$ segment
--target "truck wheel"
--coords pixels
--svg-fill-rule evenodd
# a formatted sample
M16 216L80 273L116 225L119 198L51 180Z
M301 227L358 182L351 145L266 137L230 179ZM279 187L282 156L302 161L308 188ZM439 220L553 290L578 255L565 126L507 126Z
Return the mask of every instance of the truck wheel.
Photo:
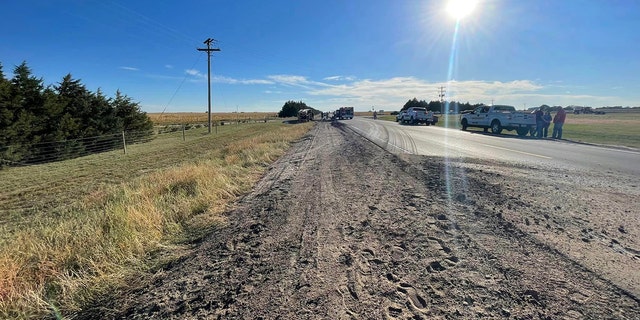
M428 121L425 122L426 126L430 126L431 123Z
M521 128L517 128L517 131L516 129L518 135L521 136L526 136L529 132L529 128L525 127L519 127Z
M499 120L495 120L491 123L491 127L492 133L496 134L500 134L502 132L502 128L500 123Z
M467 119L463 119L461 122L462 130L465 131L467 130L468 124Z

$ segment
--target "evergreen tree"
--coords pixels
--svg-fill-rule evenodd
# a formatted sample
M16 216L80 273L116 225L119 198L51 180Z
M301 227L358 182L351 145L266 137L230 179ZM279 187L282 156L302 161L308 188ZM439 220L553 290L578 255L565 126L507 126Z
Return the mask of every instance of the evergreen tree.
M112 105L111 99L107 98L99 88L98 91L91 95L91 105L94 110L94 116L92 119L97 130L103 134L116 133L119 131L117 126L118 122L115 109Z
M307 109L311 108L307 106L304 102L300 101L296 102L297 101L288 100L283 106L281 110L278 114L279 117L294 117L298 115L298 111L303 109Z
M3 158L10 161L17 161L31 154L29 148L32 144L40 142L41 136L34 134L42 130L39 127L41 123L36 115L42 112L43 100L43 87L42 80L34 77L31 72L31 70L24 61L21 65L15 67L14 72L14 76L9 83L8 97L3 114L7 116L3 126L0 130L4 145L14 145L7 148L4 153Z
M153 124L147 115L139 109L139 104L134 102L128 96L124 95L118 90L115 97L112 102L112 105L115 110L115 115L118 119L118 129L125 131L147 131L153 129Z
M11 85L10 81L6 79L3 70L1 63L0 66L0 146L7 144L7 135L8 137L7 128L11 125L13 118L13 113L9 106L11 99L10 95Z
M6 79L0 64L0 167L5 163L20 162L26 163L51 161L84 155L88 153L108 150L122 144L119 139L113 139L113 133L124 131L136 131L136 138L127 141L144 141L151 136L153 124L147 115L139 109L139 105L118 91L115 99L109 99L99 89L97 93L92 93L77 79L68 74L55 86L44 88L42 80L33 76L30 68L24 62L14 68L14 77L10 80Z
M428 108L429 105L428 104L425 100L422 100L418 101L417 98L414 97L413 99L409 100L405 104L402 108L401 111L406 110L411 107L417 107Z
M89 91L81 84L80 80L74 80L70 74L67 74L58 85L54 87L58 94L59 103L62 105L62 121L58 129L62 135L69 139L75 139L87 136L93 136L99 134L96 130L87 130L87 121L93 116L90 111Z

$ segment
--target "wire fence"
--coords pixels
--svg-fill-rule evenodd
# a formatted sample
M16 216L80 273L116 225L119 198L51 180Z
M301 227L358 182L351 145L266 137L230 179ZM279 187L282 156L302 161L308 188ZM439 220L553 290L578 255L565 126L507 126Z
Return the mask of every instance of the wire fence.
M158 135L162 134L182 132L183 139L187 130L209 127L207 123L194 122L189 124L168 124L157 126L152 130L146 131L126 131L117 133L49 142L16 144L12 145L0 146L0 169L6 166L13 167L34 165L77 158L94 154L122 149L125 154L127 145L149 142ZM218 130L218 126L233 125L244 123L252 123L275 121L276 117L243 117L239 115L235 118L219 119L212 123Z
M122 182L140 174L169 166L178 158L196 158L202 150L191 150L200 139L208 137L202 131L186 135L187 125L173 125L154 128L150 137L144 132L129 132L38 144L33 146L48 151L20 162L11 162L7 170L0 170L0 225L10 220L33 213L64 210L75 205L75 196L96 190L102 185ZM62 158L63 154L75 148L77 157L71 166L62 161L54 161ZM104 152L104 157L84 157L84 156ZM80 143L85 144L84 148L76 148ZM56 148L63 149L67 147L66 151L52 150ZM59 194L62 187L65 195ZM46 166L35 166L46 162ZM183 143L175 143L179 139ZM134 144L138 145L130 149Z
M89 155L121 149L126 152L126 144L145 143L154 139L156 133L151 130L147 131L133 131L110 134L49 142L16 145L0 146L0 166L25 166L72 159Z

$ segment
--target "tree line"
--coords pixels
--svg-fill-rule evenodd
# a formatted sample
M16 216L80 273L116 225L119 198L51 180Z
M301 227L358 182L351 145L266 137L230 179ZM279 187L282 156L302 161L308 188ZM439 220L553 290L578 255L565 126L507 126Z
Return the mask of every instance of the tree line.
M285 103L281 110L278 114L278 117L284 118L287 117L293 117L297 116L299 111L303 109L312 109L313 113L317 114L321 112L317 110L311 107L310 107L305 103L301 101L296 101L290 100L286 102Z
M404 111L411 107L420 107L425 108L429 111L446 113L451 112L458 113L463 111L472 110L479 106L483 104L470 104L469 102L463 103L452 101L448 102L434 101L427 102L424 100L418 100L414 97L406 102L400 111Z
M68 74L57 84L45 86L42 78L35 77L26 63L26 61L14 68L12 79L6 78L0 63L0 169L4 164L21 163L39 154L46 153L56 156L47 157L48 161L64 160L85 154L90 145L100 143L103 147L99 150L108 150L107 142L84 138L116 134L125 131L144 132L136 135L137 139L148 139L152 134L153 124L145 112L140 111L139 104L117 90L114 98L107 97L99 88L97 92L91 92L77 79ZM61 141L71 142L64 144L54 143ZM114 146L118 143L113 141Z

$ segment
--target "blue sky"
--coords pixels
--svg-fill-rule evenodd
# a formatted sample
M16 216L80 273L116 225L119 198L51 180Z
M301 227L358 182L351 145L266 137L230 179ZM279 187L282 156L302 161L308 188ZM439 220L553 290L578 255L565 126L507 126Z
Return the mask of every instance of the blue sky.
M216 39L220 50L212 56L212 112L279 111L286 100L300 100L317 109L328 111L341 106L354 106L359 112L374 109L397 110L409 99L438 100L438 88L445 87L447 99L465 102L510 104L520 108L542 105L640 106L640 0L479 0L472 14L459 21L446 12L447 1L362 0L244 1L50 0L5 0L2 4L0 59L6 77L11 78L14 66L26 61L36 76L43 78L46 85L58 83L68 72L94 92L99 88L108 96L113 96L118 89L140 103L142 110L149 112L199 112L207 110L207 59L205 53L196 51L208 37Z

